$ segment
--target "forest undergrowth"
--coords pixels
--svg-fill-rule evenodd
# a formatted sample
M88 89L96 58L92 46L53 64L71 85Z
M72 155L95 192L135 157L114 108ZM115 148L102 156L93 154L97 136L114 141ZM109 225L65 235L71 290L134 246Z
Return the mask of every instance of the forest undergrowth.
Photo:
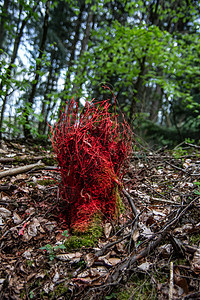
M120 195L122 200L121 211L113 221L107 220L100 222L97 216L92 229L86 233L81 234L70 230L60 216L65 204L59 194L59 185L61 178L51 151L36 145L30 146L13 142L3 141L0 148L0 260L1 264L0 275L0 299L115 299L119 300L128 299L200 299L200 187L200 148L195 145L184 145L177 147L171 151L152 151L139 147L131 154Z

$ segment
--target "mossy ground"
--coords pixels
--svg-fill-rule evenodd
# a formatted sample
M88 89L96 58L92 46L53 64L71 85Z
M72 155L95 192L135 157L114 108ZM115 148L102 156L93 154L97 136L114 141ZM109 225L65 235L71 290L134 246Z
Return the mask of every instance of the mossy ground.
M144 274L135 274L133 275L132 275L128 283L124 286L116 288L110 295L106 296L105 300L106 299L117 300L124 300L135 299L140 300L149 299L153 300L157 299L157 295L155 287L152 284L149 277Z
M79 230L73 230L72 235L66 240L64 244L66 248L68 251L77 249L81 249L83 247L87 248L96 246L98 243L99 238L103 235L103 230L101 217L99 215L95 215L93 218L93 219L88 227L85 232L77 231Z

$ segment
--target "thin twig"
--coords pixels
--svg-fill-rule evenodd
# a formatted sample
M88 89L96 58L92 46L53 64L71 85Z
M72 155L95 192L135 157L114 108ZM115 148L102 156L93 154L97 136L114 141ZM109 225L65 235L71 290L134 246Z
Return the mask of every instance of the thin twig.
M173 272L173 263L171 260L170 265L170 276L169 291L169 300L173 300L173 277L174 279Z
M127 198L127 199L129 203L133 213L135 216L136 218L139 213L137 210L132 198L128 192L123 188L122 191Z

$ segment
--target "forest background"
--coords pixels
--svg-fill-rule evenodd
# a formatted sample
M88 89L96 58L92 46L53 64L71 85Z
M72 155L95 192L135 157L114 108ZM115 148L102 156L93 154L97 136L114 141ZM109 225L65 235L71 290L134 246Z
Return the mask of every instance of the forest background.
M0 2L0 138L36 138L40 140L48 139L49 124L53 124L59 116L61 108L74 96L81 105L94 98L98 101L109 98L113 101L111 91L103 89L102 85L108 85L118 99L118 110L122 112L136 133L152 145L171 147L185 140L199 142L200 136L200 46L199 38L200 32L200 4L198 0L152 0L148 1L138 0L122 0L118 1L106 0L99 1L91 0L82 1L64 0L57 1L45 0L5 0Z

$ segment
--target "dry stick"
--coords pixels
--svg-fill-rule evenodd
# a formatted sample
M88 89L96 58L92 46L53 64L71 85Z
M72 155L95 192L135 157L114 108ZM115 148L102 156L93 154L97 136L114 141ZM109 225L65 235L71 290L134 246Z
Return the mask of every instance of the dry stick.
M125 195L126 196L131 207L132 211L135 216L135 221L131 231L131 236L134 233L137 227L139 219L140 212L138 212L132 198L127 191L123 188L122 190ZM129 243L129 253L130 251L130 241Z
M99 257L103 255L104 255L104 254L108 249L117 244L121 242L126 239L132 235L132 231L120 239L117 240L113 242L111 242L107 244L102 248L95 253L95 257ZM140 214L139 213L135 218L132 223L126 226L125 227L129 226L129 225L132 226L135 224L137 224L139 216L144 211L140 212ZM118 233L123 229L125 228L123 226L123 228L118 231ZM118 234L113 235L115 236Z
M27 156L20 156L10 157L6 157L0 158L0 163L5 163L17 161L30 160L39 160L52 158L52 156L51 155L41 156L29 156L25 155Z
M173 278L174 280L173 271L173 262L170 262L170 277L169 292L169 300L173 300Z
M38 167L42 167L45 165L40 161L38 162L37 163L24 166L10 169L5 171L0 172L0 178L7 177L5 176L10 176L19 174L32 170L34 168Z
M122 191L125 195L127 198L133 213L134 213L135 217L137 217L138 213L138 212L132 198L127 191L123 188Z
M16 185L0 185L0 191L13 191L18 188Z

